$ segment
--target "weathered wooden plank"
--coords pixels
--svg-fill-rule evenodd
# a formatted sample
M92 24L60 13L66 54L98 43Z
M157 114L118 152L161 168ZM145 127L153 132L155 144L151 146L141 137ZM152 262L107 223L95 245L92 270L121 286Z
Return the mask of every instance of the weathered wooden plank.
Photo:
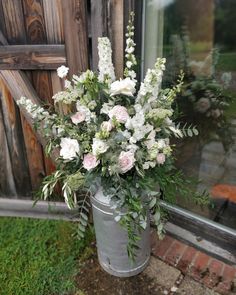
M97 50L98 42L98 37L107 36L107 1L103 0L91 0L91 9L90 26L91 30L92 46L92 65L91 65L93 70L97 70L98 66L98 48Z
M44 15L44 11L45 7L44 8L45 1L41 0L24 0L24 13L28 16L25 19L25 23L27 39L30 44L42 44L47 43L47 39L46 25L49 19L44 19L50 17ZM32 71L32 83L39 97L43 102L48 104L53 105L52 96L53 93L52 88L51 73L47 71ZM44 165L46 173L49 174L53 171L55 167L51 160L45 157L44 153L42 153L42 158L43 160L41 165ZM36 31L40 32L38 34L34 34L34 30L29 29L34 27ZM64 62L62 62L57 65L58 68ZM37 165L40 165L39 161ZM59 46L64 46L62 45L56 45Z
M0 0L0 1L2 5L5 22L7 38L9 40L10 44L26 44L26 37L24 33L25 29L23 20L24 18L22 7L22 3L21 0Z
M0 70L12 69L39 69L45 69L43 70L50 69L57 69L61 65L66 63L65 50L65 45L11 45L9 46L0 46Z
M70 69L69 74L70 75L87 70L88 66L88 37L87 33L86 10L86 0L71 0L69 1L62 1L63 17L65 40L66 50L68 65Z
M0 1L0 28L4 35L6 35L6 29L4 16L3 12L2 1ZM2 44L1 41L1 32L0 35L0 44Z
M29 176L29 172L23 136L19 110L16 106L14 100L6 86L0 78L0 88L2 95L2 103L1 101L3 116L2 114L2 118L5 128L6 138L9 151L9 155L12 167L12 172L16 190L17 194L28 195L31 190L31 186Z
M47 0L43 0L44 14L46 30L46 34L47 38L49 44L63 44L64 42L64 35L63 18L62 11L61 0L53 0L49 1ZM63 87L63 84L62 79L60 79L57 75L56 71L51 71L51 77L53 94L58 93L56 92L62 91Z
M46 29L46 33L48 44L60 44L64 43L64 36L63 17L62 8L61 4L61 0L53 0L47 1L49 0L43 0L43 4L45 21Z
M116 77L118 78L123 77L124 61L124 12L123 14L124 8L124 0L110 0L109 3L110 3L109 14L110 15L108 25L109 29L110 27L109 37L110 35L112 41L113 57L113 61L115 68Z
M23 0L22 5L23 3L23 7L25 26L26 38L29 44L38 44L47 43L41 41L46 39L46 33L44 23L44 17L43 13L42 0Z
M26 21L29 20L29 13L23 10L23 3L26 4L33 1L28 1L16 0L12 1L10 0L4 1L3 0L4 10L4 15L5 19L9 24L9 28L15 28L11 30L7 30L7 38L11 39L11 44L23 44L27 43L27 36L25 28L33 27L32 22L29 26ZM23 130L24 139L27 144L25 145L32 186L33 190L34 189L38 188L34 185L40 182L42 178L41 174L44 169L44 165L43 160L38 169L38 173L36 173L35 164L34 162L36 157L41 157L42 150L38 156L36 152L42 149L31 127L21 114L21 119ZM30 90L33 88L30 84L31 74L28 72L27 74L29 78L28 80L25 75L24 75L15 71L1 71L1 73L4 77L4 79L8 84L14 84L16 85L11 85L11 91L18 87L17 83L23 82L23 94L25 89ZM39 31L41 29L39 24L40 20L34 17L36 23L37 23L35 27L37 27ZM14 22L14 15L18 16L17 17L17 26L13 26L12 22ZM31 29L31 32L34 32L34 36L42 35L42 33L35 34L35 30ZM31 91L28 91L28 95L22 94L30 98ZM13 95L15 99L19 99L22 95L17 96ZM31 142L34 148L34 149L27 145ZM28 16L25 20L24 15L24 14ZM38 101L38 97L35 93L35 96ZM29 137L32 141L28 142ZM7 82L5 79L8 75ZM10 81L9 82L9 78L14 80ZM28 119L32 120L30 119L27 113ZM31 153L34 151L35 149L35 153ZM14 37L16 34L17 38ZM5 26L8 28L8 25ZM8 3L8 5L4 4Z
M10 158L7 140L6 138L5 129L3 118L2 100L2 96L0 92L0 143L1 141L0 150L0 195L3 196L3 195L10 196L14 196L16 195L16 191L14 179L12 171L12 164Z

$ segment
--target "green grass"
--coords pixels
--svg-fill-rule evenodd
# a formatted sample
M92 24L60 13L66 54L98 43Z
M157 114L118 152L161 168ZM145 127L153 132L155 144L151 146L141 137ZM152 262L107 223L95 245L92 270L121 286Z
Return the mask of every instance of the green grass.
M78 258L84 255L85 249L92 237L91 231L88 233L86 241L79 241L74 237L75 225L68 222L14 218L0 218L0 295L58 295L67 294L74 291L74 278L79 269Z

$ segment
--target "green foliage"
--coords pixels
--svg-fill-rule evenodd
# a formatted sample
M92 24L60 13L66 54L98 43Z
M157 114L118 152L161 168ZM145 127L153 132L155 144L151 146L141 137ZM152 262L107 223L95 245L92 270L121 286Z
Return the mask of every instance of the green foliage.
M60 295L67 294L75 290L74 277L78 273L79 265L78 259L83 256L85 248L93 238L92 230L87 232L83 241L79 241L73 235L76 229L76 225L68 222L59 221L37 220L33 220L17 218L0 218L0 270L0 295L50 295L54 294Z

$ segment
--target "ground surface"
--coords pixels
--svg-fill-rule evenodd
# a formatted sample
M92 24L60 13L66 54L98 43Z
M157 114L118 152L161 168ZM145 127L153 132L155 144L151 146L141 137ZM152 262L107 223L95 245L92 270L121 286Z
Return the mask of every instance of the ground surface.
M88 231L86 242L78 241L74 235L76 226L68 222L11 218L0 218L0 295L131 295L168 295L172 294L181 295L236 295L236 268L228 265L174 239L167 235L163 241L157 240L154 231L152 237L152 256L149 265L144 272L137 276L129 278L117 278L108 274L102 270L97 261L96 248L92 231Z

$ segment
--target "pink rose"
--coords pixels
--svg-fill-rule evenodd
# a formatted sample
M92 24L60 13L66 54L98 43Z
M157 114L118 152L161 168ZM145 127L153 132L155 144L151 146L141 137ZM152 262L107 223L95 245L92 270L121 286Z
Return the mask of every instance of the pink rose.
M110 110L108 116L109 114L109 116L111 120L114 116L118 122L123 123L124 123L128 120L129 116L127 109L123 106L117 105L115 106Z
M85 113L81 112L76 112L75 114L71 116L71 119L73 123L77 125L78 124L84 121L85 121L86 117Z
M165 154L161 153L157 154L156 160L158 164L163 165L166 159Z
M101 129L107 132L110 132L112 130L113 126L111 121L104 121L103 123L102 121L101 128Z
M96 156L92 155L94 154L89 153L89 154L84 155L83 163L83 167L87 170L89 171L90 170L94 168L99 164L99 160L97 160Z
M119 156L119 157L118 161L121 173L125 173L131 169L133 168L135 160L134 155L135 154L131 151L127 151L127 152L122 151Z

